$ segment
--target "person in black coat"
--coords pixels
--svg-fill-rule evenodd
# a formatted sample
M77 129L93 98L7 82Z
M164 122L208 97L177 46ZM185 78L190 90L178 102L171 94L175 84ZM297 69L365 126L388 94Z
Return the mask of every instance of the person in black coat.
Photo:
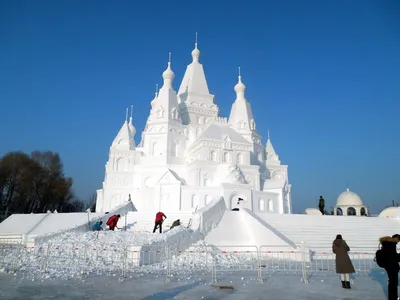
M319 199L318 207L322 215L326 214L325 213L325 201L321 195Z
M385 258L384 261L384 267L387 273L388 277L388 300L398 300L398 293L397 289L398 285L398 277L400 256L397 252L396 248L397 244L400 240L400 235L396 234L391 237L389 236L381 237L379 240L382 246L381 248L384 255L381 255Z

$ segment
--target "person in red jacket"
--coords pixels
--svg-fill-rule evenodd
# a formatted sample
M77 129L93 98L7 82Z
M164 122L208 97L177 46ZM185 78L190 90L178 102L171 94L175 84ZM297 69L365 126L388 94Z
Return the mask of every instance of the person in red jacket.
M115 228L120 229L117 226L118 221L120 217L119 213L118 215L114 215L108 219L108 220L106 224L107 225L108 225L110 230L114 231Z
M153 231L154 234L157 228L158 226L159 228L159 232L162 233L162 225L163 221L167 218L164 213L160 212L159 211L156 215L155 221L155 225Z

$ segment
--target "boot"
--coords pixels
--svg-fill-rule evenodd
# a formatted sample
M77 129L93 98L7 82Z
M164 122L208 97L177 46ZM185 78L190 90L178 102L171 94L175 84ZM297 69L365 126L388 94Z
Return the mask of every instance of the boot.
M345 288L347 289L351 289L351 286L349 281L346 281L345 284Z
M346 284L345 281L341 281L342 285L342 288L346 288Z

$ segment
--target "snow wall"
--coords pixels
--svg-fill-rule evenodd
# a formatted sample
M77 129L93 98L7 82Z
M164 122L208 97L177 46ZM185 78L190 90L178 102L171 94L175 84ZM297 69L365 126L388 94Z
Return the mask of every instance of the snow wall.
M66 228L58 228L56 232L50 232L42 234L38 231L36 235L33 230L27 237L26 244L29 246L33 246L35 242L46 242L51 239L58 235L65 233L74 231L77 232L85 232L91 229L92 225L101 219L105 224L110 216L120 214L121 216L125 215L130 211L136 211L135 207L131 201L128 202L124 203L114 209L107 214L99 213L89 213L89 223L87 216L84 223L80 222ZM68 213L63 214L61 213L52 214L53 219L47 224L44 223L41 225L51 229L54 224L58 224L62 222L62 215L68 215ZM84 213L86 215L88 214Z
M164 234L164 239L162 242L158 241L145 245L139 246L132 246L128 248L129 253L130 263L134 265L144 265L148 264L159 263L166 259L169 259L169 253L178 253L178 251L183 251L189 248L194 243L204 238L205 235L211 230L217 226L225 212L227 211L226 205L223 197L214 199L207 205L194 213L191 228L186 228L182 226L176 227Z

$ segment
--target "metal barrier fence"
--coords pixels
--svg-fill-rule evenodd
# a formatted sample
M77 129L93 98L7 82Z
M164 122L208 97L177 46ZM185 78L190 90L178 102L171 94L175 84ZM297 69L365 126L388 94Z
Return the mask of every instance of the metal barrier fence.
M242 246L203 246L196 249L193 245L186 250L177 250L169 245L129 245L113 244L97 247L87 244L59 243L48 243L38 247L32 248L25 247L21 244L17 245L0 245L0 267L8 271L35 271L62 276L86 276L91 274L108 273L123 279L129 274L150 273L165 277L167 283L177 275L192 275L200 273L211 277L211 281L215 283L218 279L230 274L241 272L256 278L261 283L268 277L278 272L289 275L298 275L304 283L308 283L311 275L320 273L335 274L335 254L320 248L309 249L304 246L293 248L267 245L258 247L254 245ZM376 249L359 249L354 248L349 254L357 274L369 273L375 266L374 258Z
M335 260L335 254L331 252L326 251L326 248L313 248L310 253L310 262L306 265L308 273L309 272L317 273L322 272L335 272L336 267ZM357 273L368 273L377 265L374 261L375 256L376 248L363 248L361 249L355 248L348 252L350 258Z
M6 235L2 234L2 236L0 236L0 245L18 245L23 243L23 236L22 234L18 234Z

